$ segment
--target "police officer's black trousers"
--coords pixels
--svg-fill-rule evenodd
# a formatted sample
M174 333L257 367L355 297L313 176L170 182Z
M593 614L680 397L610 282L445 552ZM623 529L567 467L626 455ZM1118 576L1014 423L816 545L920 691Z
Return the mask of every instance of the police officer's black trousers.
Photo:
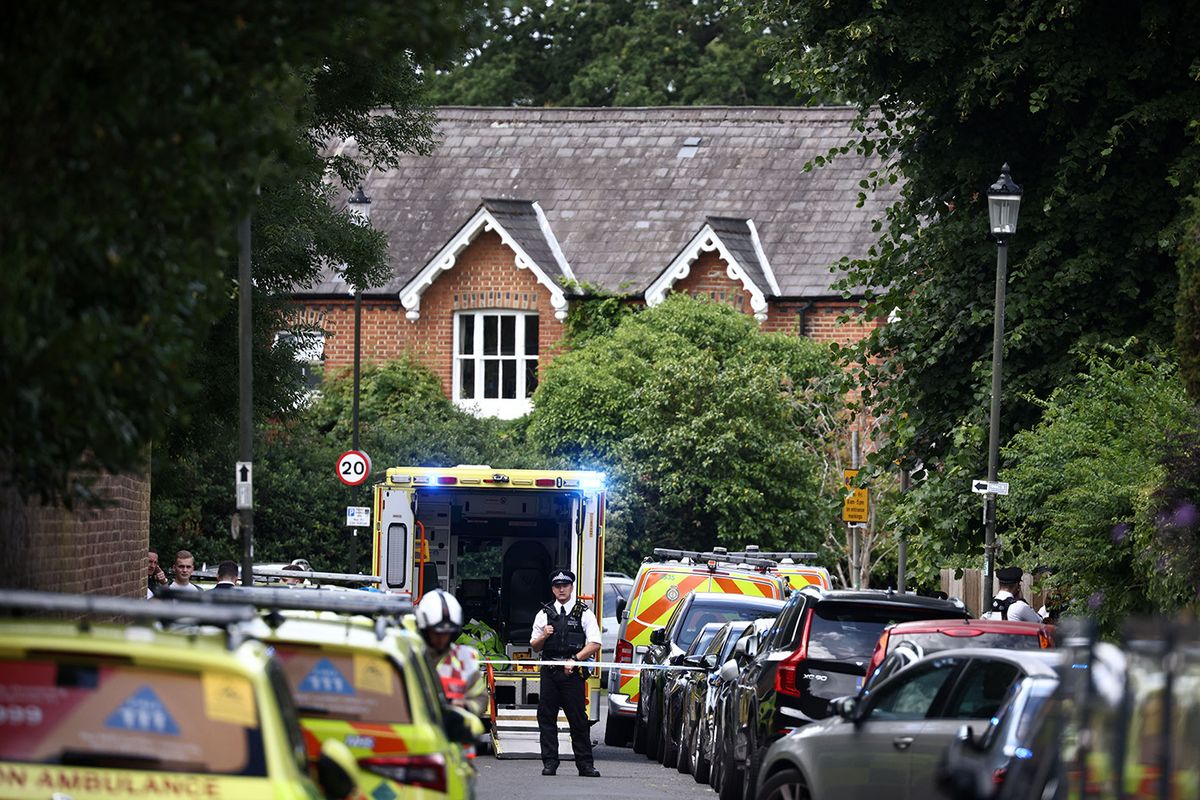
M539 728L541 755L544 766L556 768L559 763L559 749L557 731L557 716L560 706L568 720L576 768L581 771L590 770L594 765L585 701L586 682L576 669L568 673L558 667L542 667L540 671L539 701L537 716Z

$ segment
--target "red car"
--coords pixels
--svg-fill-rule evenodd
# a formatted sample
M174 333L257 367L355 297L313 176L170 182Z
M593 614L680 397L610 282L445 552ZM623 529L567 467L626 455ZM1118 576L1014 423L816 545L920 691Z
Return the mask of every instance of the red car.
M1000 620L968 619L943 619L939 620L918 620L893 624L883 630L866 670L864 689L890 675L923 655L943 650L967 647L978 647L1019 650L1048 649L1053 647L1053 626L1041 623Z

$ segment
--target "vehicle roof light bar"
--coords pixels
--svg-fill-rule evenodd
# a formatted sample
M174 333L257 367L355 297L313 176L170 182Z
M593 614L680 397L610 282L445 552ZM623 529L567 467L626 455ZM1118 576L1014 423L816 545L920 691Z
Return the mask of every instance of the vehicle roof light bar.
M92 616L120 617L160 621L183 621L199 625L225 626L252 620L256 617L255 609L245 601L200 609L194 604L168 600L154 601L99 595L79 595L36 590L0 589L0 612L59 613ZM189 594L198 595L203 593L193 591Z
M776 562L752 551L748 553L730 553L717 549L713 551L694 551L664 548L656 548L652 551L654 556L660 559L672 559L681 560L688 559L694 562L719 562L744 564L757 567L767 568L776 566Z
M174 589L169 586L159 590L159 596L181 600L191 606L207 604L216 606L249 605L262 610L276 611L289 610L328 611L338 613L371 616L408 614L413 611L411 596L376 592L338 591L316 588L296 587L291 588L237 587L229 590L200 592ZM302 574L298 572L285 572L289 576Z
M368 584L378 584L382 582L381 576L350 573L342 573L296 570L285 570L281 568L254 567L252 573L255 578L281 578L306 579L321 583ZM216 569L207 569L194 572L192 577L216 578Z

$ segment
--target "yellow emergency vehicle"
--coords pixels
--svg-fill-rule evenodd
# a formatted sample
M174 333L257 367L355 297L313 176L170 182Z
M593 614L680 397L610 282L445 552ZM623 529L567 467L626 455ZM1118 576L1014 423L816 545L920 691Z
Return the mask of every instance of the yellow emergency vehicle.
M249 606L206 608L174 602L10 590L0 591L0 612L66 614L80 621L14 620L0 622L0 798L70 797L76 800L110 800L140 797L217 798L318 798L323 795L312 780L292 697L264 644L241 636L241 626L255 615ZM321 773L326 797L345 797L353 792L358 773L345 747L332 741L322 749ZM179 633L146 626L94 622L92 617L150 620L189 627Z
M602 472L498 469L482 465L462 465L448 468L394 467L386 470L385 479L374 487L373 571L381 578L381 590L408 594L417 602L424 593L437 587L453 593L462 605L465 619L483 622L498 634L498 647L510 661L533 660L529 641L535 615L551 599L550 578L553 569L567 567L576 572L576 596L601 617L606 491ZM492 664L488 669L491 729L498 758L537 755L536 702L539 684L538 668ZM600 679L593 675L588 682L589 718L598 720Z
M777 564L753 549L737 553L729 553L723 548L714 548L712 552L654 549L654 558L641 565L627 604L622 613L615 654L616 662L636 664L649 647L651 632L664 626L681 599L692 592L716 592L782 599L789 590L787 580L775 571ZM639 697L640 677L637 669L609 669L608 702L605 744L617 746L626 746L631 738ZM814 554L790 554L806 559Z
M410 798L414 800L469 800L474 797L475 772L462 747L484 731L478 718L445 702L440 682L425 655L425 642L409 630L402 620L413 608L408 596L361 591L308 588L240 588L223 592L189 593L180 597L197 604L249 603L268 614L246 626L246 633L268 644L297 703L306 753L315 762L325 742L342 742L358 762L360 795L367 798Z

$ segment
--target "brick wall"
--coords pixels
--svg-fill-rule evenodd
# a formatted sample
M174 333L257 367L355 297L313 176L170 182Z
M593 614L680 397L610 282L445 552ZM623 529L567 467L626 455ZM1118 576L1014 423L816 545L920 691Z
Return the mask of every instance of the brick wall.
M362 305L362 363L387 361L408 354L436 372L448 397L452 389L453 312L468 309L517 309L538 311L541 364L546 366L564 332L564 326L555 319L549 292L530 271L516 268L513 253L495 232L481 234L459 254L455 266L439 275L422 296L419 321L409 322L398 299L365 299ZM804 335L819 341L847 344L857 341L882 322L862 319L857 303L840 300L795 301L771 302L762 330L796 335L803 318ZM329 376L353 367L353 298L327 300L309 304L303 314L326 329L325 368ZM730 280L718 251L703 253L692 265L688 276L675 283L671 290L726 303L751 315L750 294L739 281ZM837 321L847 312L853 317L847 323Z
M552 357L554 347L563 336L564 327L555 317L548 289L539 283L531 271L515 266L515 255L494 231L480 235L459 254L454 267L440 274L422 295L419 320L407 321L404 307L397 301L363 300L361 357L362 363L391 360L407 353L434 371L440 378L447 397L452 389L454 311L474 309L507 309L537 311L539 318L540 363L544 367ZM310 305L310 309L323 315L322 325L327 332L325 344L325 370L331 375L353 366L354 321L353 298L342 301L325 301Z
M77 593L95 593L141 598L145 596L145 580L149 535L150 483L148 475L101 476L95 487L96 493L112 503L105 508L72 512L60 508L22 502L11 489L0 494L0 585L11 588L32 588Z

